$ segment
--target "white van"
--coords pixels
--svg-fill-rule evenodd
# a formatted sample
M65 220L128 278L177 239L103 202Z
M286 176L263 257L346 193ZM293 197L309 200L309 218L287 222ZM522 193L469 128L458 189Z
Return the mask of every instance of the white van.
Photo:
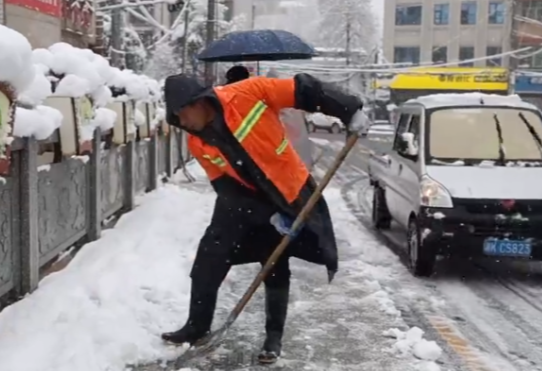
M416 275L429 277L433 272L436 255L447 255L504 257L542 260L542 115L536 107L523 101L517 96L503 96L469 93L431 95L408 101L397 109L399 116L392 148L386 153L371 155L368 173L374 190L372 219L376 228L387 229L393 220L406 231L411 271Z

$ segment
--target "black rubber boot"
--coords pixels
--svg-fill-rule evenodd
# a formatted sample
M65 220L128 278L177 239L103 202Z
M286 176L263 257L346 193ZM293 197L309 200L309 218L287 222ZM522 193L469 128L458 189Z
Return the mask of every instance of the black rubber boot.
M289 296L289 287L275 288L269 288L266 286L265 291L266 329L266 338L262 349L259 355L258 359L260 363L268 364L276 362L281 353L282 345L282 340L287 313Z
M182 328L174 332L163 333L161 337L164 341L174 345L181 345L185 343L192 345L210 332L217 300L217 292L198 292L192 288L188 320Z

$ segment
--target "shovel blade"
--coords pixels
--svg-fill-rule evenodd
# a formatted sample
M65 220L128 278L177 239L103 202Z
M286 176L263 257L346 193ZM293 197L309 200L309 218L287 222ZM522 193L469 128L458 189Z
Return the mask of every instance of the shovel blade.
M208 355L216 349L222 342L226 336L229 329L228 325L223 327L209 334L197 342L190 348L179 357L175 362L175 368L181 368L185 366L192 361Z

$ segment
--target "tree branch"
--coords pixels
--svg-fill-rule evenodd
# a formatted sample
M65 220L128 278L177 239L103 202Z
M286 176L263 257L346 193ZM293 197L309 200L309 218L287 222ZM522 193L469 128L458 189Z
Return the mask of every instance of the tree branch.
M149 24L154 27L158 28L164 32L169 32L169 30L154 20L154 23L150 20L145 17L134 10L129 8L128 8L126 9L125 9L128 13L136 18L145 22Z

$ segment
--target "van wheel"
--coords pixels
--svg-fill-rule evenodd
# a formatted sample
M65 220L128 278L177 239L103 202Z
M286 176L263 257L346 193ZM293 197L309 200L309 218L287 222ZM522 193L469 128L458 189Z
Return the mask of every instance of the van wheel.
M409 220L409 225L407 233L409 268L414 276L421 277L430 277L434 272L436 260L436 249L430 245L424 245L417 219L413 217Z
M383 230L390 229L391 225L391 216L387 207L384 195L384 190L379 187L374 187L373 195L372 212L372 220L373 226L377 229Z
M330 133L335 134L339 134L341 132L341 128L339 124L335 123L334 122L330 129Z
M307 129L309 133L313 133L316 132L316 128L314 124L311 122L310 121L307 125Z

